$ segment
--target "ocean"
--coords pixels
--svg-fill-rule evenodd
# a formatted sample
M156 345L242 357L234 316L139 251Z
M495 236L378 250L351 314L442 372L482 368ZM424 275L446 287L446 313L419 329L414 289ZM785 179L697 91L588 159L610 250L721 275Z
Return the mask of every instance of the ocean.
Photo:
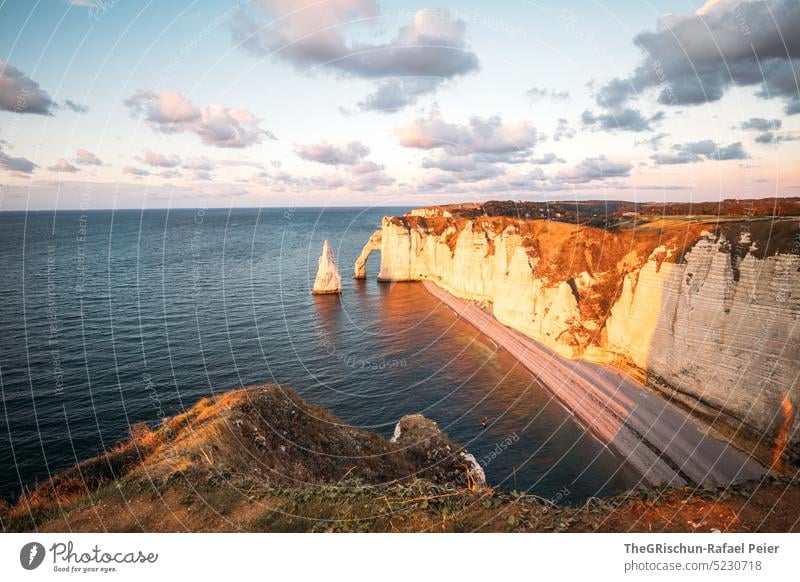
M420 283L377 283L379 253L369 258L367 281L352 280L354 259L383 216L405 211L397 208L271 208L29 212L0 212L0 389L0 497L11 499L51 474L110 447L127 436L131 423L153 423L186 409L202 397L254 383L277 383L293 387L308 401L330 409L345 422L389 436L401 415L420 413L432 419L484 465L490 485L503 490L521 490L569 504L623 492L636 484L637 477L624 461L588 434L523 367L428 294ZM342 296L310 296L317 260L325 238L332 243L344 284ZM488 417L490 425L483 430L481 418Z

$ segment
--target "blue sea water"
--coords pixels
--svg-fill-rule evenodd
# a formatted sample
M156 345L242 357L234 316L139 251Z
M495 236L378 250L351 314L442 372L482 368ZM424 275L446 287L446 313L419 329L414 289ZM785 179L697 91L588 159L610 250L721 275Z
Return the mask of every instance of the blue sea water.
M352 280L352 264L383 215L403 212L399 209L187 209L175 210L0 213L0 492L6 499L126 437L131 423L154 422L184 410L204 396L258 382L292 385L305 399L328 408L348 423L389 436L401 415L422 412L484 463L491 486L522 490L576 504L589 497L612 495L636 484L636 477L623 461L590 436L512 357L496 348L415 283L377 283L378 255L368 261L368 281ZM331 240L344 279L342 297L309 295L323 240ZM486 415L492 423L484 430L479 422Z

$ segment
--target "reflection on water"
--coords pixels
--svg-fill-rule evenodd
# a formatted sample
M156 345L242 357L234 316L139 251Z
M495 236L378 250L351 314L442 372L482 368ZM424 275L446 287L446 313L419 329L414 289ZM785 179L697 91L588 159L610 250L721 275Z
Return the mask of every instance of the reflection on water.
M518 364L415 283L377 283L379 254L373 254L367 267L370 280L352 280L352 264L383 215L397 210L301 209L291 212L264 210L205 210L201 221L193 210L76 213L0 214L0 344L0 370L6 415L0 421L0 495L7 497L56 470L67 467L126 436L128 424L177 413L206 395L259 381L291 385L309 401L331 409L346 422L389 436L401 415L422 412L483 461L490 484L497 487L525 489L547 498L567 490L566 503L619 492L636 481L620 460L591 437ZM309 292L324 239L332 242L342 274L343 295L311 296ZM58 354L63 386L54 390L53 351ZM85 231L85 240L76 243L78 229ZM484 415L490 419L487 429L480 426Z
M484 337L416 283L383 283L357 281L355 297L343 296L343 302L317 303L323 329L329 329L329 322L336 322L336 352L344 382L360 388L358 393L343 389L334 408L348 420L388 435L399 416L418 412L433 419L453 438L466 446L485 466L490 484L506 488L531 489L540 495L553 496L566 487L573 503L592 495L608 494L632 486L637 477L580 427L516 360ZM357 327L362 315L350 311L375 310L367 328ZM482 428L481 419L489 418L489 426Z

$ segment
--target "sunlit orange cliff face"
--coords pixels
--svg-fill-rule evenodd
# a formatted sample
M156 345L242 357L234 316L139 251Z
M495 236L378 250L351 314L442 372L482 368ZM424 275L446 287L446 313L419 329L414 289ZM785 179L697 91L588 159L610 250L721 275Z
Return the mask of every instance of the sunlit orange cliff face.
M685 405L717 432L758 457L768 466L780 469L782 459L798 466L798 364L800 357L800 267L798 218L786 214L800 214L790 202L779 218L751 211L742 217L733 206L725 217L680 214L684 208L667 209L657 217L638 208L608 216L592 212L591 206L569 215L536 204L492 203L418 209L402 216L384 218L380 229L365 247L365 256L380 243L381 262L379 280L429 280L458 297L485 303L498 321L527 335L564 356L614 364L677 403ZM365 275L363 256L360 274Z

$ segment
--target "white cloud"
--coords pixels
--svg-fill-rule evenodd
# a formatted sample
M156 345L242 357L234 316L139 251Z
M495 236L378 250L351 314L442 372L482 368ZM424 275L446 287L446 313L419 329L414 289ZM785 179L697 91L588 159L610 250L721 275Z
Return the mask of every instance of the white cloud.
M174 155L166 156L148 149L144 153L142 160L147 164L154 167L169 168L174 168L181 164L180 158Z
M372 20L380 14L377 3L372 0L263 0L256 5L273 19L269 24L260 22L243 11L238 12L232 31L234 42L259 57L271 55L303 68L323 68L354 77L377 79L395 78L399 80L379 84L374 93L359 104L362 109L392 111L416 101L419 96L433 92L442 81L476 71L479 65L476 55L468 48L465 37L466 24L443 9L425 9L417 11L409 24L400 28L393 39L387 42L370 44L347 39L348 24L357 19Z
M434 110L425 118L420 118L407 125L396 128L395 133L400 144L405 147L423 149L440 148L451 155L486 154L510 154L517 156L529 154L539 139L536 128L527 121L504 122L499 115L486 118L475 116L470 119L469 123L464 125L445 122L438 110Z
M739 160L748 158L748 154L744 150L741 142L732 143L726 146L720 146L712 140L708 139L698 141L673 145L671 151L657 153L651 156L658 165L671 165L700 162L706 160Z
M610 159L605 156L585 159L576 165L561 171L557 174L557 179L570 184L581 184L597 180L618 177L625 177L630 175L630 171L633 166L629 161L621 159Z
M335 144L324 142L317 144L313 144L301 145L297 147L296 152L302 159L328 165L354 165L360 161L369 154L370 149L359 141L349 141L351 142Z
M261 120L250 111L243 109L233 109L217 104L201 107L197 107L188 99L176 91L156 91L140 89L124 103L131 110L132 116L144 118L154 130L166 133L191 132L197 135L206 144L218 147L239 148L261 143L263 139L275 139L270 132L259 127Z

